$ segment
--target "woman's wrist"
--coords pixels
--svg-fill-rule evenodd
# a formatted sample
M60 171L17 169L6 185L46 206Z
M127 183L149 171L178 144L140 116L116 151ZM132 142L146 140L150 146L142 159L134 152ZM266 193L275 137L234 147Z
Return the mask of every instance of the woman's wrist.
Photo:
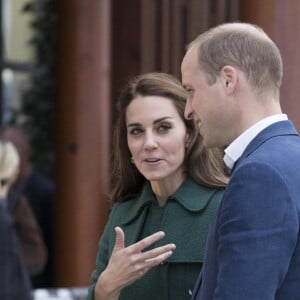
M94 292L94 300L119 300L120 290L115 288L111 283L112 281L107 278L105 271L99 276L99 277L96 284Z

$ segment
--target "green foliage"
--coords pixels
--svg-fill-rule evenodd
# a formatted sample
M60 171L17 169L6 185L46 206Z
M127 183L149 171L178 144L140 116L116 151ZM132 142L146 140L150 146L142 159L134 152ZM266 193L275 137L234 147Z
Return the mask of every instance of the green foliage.
M28 133L32 144L33 152L32 160L37 169L52 178L55 172L55 162L56 126L55 105L57 97L56 60L56 40L57 23L56 0L36 0L28 3L23 7L23 13L32 13L34 17L31 26L34 32L33 37L29 42L33 47L36 57L36 64L29 85L23 93L21 111L23 118L22 124Z

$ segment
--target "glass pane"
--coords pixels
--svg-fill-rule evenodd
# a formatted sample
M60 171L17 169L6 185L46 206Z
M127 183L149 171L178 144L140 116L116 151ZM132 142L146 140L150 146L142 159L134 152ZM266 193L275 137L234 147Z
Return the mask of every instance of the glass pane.
M25 4L28 3L28 0L2 0L2 23L3 45L3 61L8 61L6 60L22 63L32 63L34 56L33 49L29 42L32 37L32 30L30 26L30 23L34 16L30 13L24 13L22 10Z

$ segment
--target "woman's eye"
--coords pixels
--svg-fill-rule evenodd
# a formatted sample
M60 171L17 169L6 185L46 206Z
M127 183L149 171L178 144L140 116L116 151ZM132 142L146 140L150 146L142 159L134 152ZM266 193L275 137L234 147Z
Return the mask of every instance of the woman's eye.
M128 132L132 135L137 135L142 132L142 129L140 128L133 128Z
M169 131L172 127L171 125L167 124L162 124L158 127L158 131L161 132L165 132Z

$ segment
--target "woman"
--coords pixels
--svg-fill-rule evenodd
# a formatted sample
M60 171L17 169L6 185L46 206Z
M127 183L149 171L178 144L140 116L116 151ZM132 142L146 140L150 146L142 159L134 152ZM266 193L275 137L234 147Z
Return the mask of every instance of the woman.
M31 288L28 274L23 261L22 254L15 226L13 217L10 212L9 207L10 205L8 195L11 186L16 179L19 167L19 158L17 150L12 143L0 141L0 271L0 299L7 299L14 300L21 299L28 300L32 299L31 294Z
M201 138L197 127L193 121L184 119L186 93L178 80L169 75L161 73L149 73L135 78L124 88L119 100L119 119L115 129L114 140L113 174L111 198L113 206L108 223L100 240L96 268L92 276L93 285L90 289L88 299L122 300L153 299L165 300L170 299L189 299L203 261L203 255L208 228L218 205L227 180L220 150L206 150L201 147Z

